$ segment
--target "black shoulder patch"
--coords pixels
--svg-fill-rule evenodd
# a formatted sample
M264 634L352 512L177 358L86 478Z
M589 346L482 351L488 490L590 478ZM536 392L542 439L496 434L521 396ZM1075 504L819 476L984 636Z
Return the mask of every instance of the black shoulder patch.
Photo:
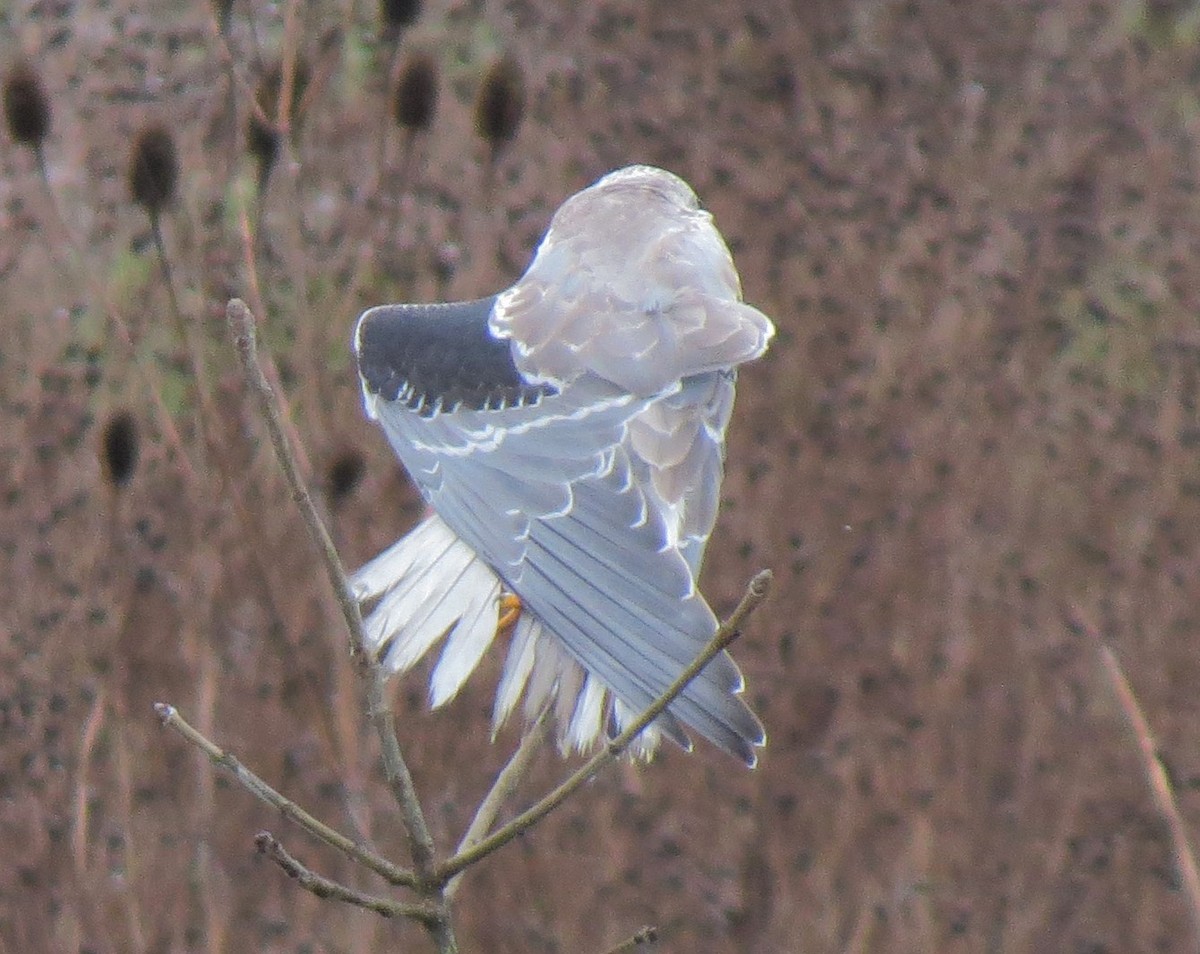
M476 410L494 409L528 403L554 391L550 386L529 384L521 376L512 358L510 341L494 338L487 324L495 300L494 296L469 302L421 305L387 305L369 309L360 320L356 338L357 365L369 391L388 401L397 401L427 417L459 407Z

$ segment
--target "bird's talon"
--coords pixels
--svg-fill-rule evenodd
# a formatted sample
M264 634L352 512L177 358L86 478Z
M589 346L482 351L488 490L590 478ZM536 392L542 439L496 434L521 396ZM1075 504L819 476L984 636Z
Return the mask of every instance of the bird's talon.
M520 617L522 609L522 604L520 598L514 594L504 592L499 599L499 615L496 632L499 637L506 638L510 636Z

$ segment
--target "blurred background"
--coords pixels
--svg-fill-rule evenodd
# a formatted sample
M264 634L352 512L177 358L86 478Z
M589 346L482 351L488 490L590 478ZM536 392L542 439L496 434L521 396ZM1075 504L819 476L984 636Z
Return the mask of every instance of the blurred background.
M255 309L309 477L348 566L361 564L414 523L420 506L381 436L364 420L347 342L357 313L372 303L478 297L506 286L523 270L556 205L603 173L634 161L666 166L691 182L731 244L748 298L779 325L772 352L741 375L721 518L709 549L703 589L727 613L755 570L772 567L777 586L735 649L771 741L753 772L708 747L609 770L536 830L468 873L456 910L463 951L600 953L650 923L664 952L1195 951L1170 841L1098 650L1111 645L1148 716L1186 822L1199 823L1200 326L1200 11L1172 0L746 0L645 0L284 4L23 0L0 7L5 120L0 162L0 947L9 951L149 952L426 950L420 929L314 899L254 853L253 834L266 826L312 868L377 893L386 888L282 821L159 725L150 704L168 702L289 796L404 862L404 839L362 713L335 605L243 386L222 315L233 294ZM452 845L518 734L513 725L488 742L495 661L447 708L428 713L424 670L393 684L400 733L439 845ZM529 802L569 769L548 747L521 791Z

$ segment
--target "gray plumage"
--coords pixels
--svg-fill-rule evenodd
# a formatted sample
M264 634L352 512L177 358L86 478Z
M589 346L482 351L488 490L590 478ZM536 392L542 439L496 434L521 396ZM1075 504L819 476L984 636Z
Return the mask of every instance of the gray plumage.
M404 671L444 636L446 641L430 685L435 706L456 693L495 637L501 591L516 593L523 605L498 689L493 720L500 725L524 692L527 717L554 699L564 746L584 748L632 719L666 688L712 636L718 623L695 584L718 507L725 430L733 406L736 366L762 354L775 330L765 315L740 301L740 284L726 245L684 181L657 168L635 166L613 172L560 207L528 271L514 286L492 298L450 305L391 305L367 310L357 324L355 344L366 406L435 513L355 576L356 593L369 605L367 635L386 667ZM639 740L639 752L652 752L659 732L690 748L685 725L751 765L765 739L761 725L741 698L742 677L731 657L722 652Z

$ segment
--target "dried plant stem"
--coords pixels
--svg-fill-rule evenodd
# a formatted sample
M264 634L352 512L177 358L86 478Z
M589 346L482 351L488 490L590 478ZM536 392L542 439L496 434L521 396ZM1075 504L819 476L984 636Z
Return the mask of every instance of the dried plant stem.
M1158 748L1146 718L1118 661L1108 646L1100 644L1100 655L1112 688L1136 740L1151 793L1157 809L1167 823L1172 844L1175 862L1192 919L1195 942L1200 946L1200 876L1190 844L1187 830L1179 809L1173 790L1158 753Z
M86 877L88 872L88 858L89 800L90 791L89 768L98 737L105 721L106 705L104 693L100 691L96 696L90 713L85 723L79 756L79 775L76 785L74 815L74 826L72 834L72 852L77 873L82 877Z
M229 44L229 37L222 29L214 11L212 11L209 19L212 37L216 44L217 54L222 66L226 71L236 92L240 93L242 101L256 120L267 127L270 123L256 96L253 84L241 75L237 68L241 60L235 56ZM250 23L252 30L254 26L254 18L250 18Z
M550 707L546 706L522 738L515 752L499 773L491 788L480 804L456 850L456 854L462 853L482 840L494 823L503 805L512 796L541 745L547 737L550 726ZM462 871L449 880L446 887L446 896L452 899L461 883Z
M118 708L113 710L118 717L113 720L113 739L115 755L115 768L119 798L118 807L121 829L125 834L127 867L126 876L130 885L138 883L144 846L138 843L134 821L134 789L131 747L128 738L127 722L119 717L120 712ZM137 890L131 890L126 893L124 904L126 921L131 942L129 949L135 952L146 952L150 947L144 935L146 922Z
M264 373L258 355L254 316L240 299L228 302L227 314L248 386L256 398L276 455L314 545L318 549L347 626L351 649L357 660L368 716L380 740L385 777L400 809L405 825L417 879L423 885L436 885L431 894L439 913L436 921L425 924L442 954L458 950L449 923L449 910L441 890L444 881L435 881L435 849L412 778L396 737L394 717L385 693L383 673L367 652L360 611L330 534L320 519L286 435L279 401Z
M188 723L173 705L157 702L154 708L164 726L172 729L207 756L213 764L228 771L239 784L257 798L276 809L285 817L299 825L315 837L338 850L394 885L416 888L417 880L413 873L394 864L359 845L319 820L276 790L245 766L231 753L223 749Z
M172 318L176 325L183 345L189 347L189 338L176 291L174 279L166 249L161 224L161 216L157 210L151 210L149 214L151 229L157 256L164 283L167 289L169 301L172 312Z
M444 883L466 868L495 851L541 820L608 764L618 758L638 734L651 724L699 674L712 659L736 640L746 619L767 596L772 578L770 570L762 570L752 579L735 611L719 628L705 648L666 690L638 718L616 737L610 741L564 782L529 809L486 838L439 865L436 871L436 880Z
M254 239L246 206L242 205L239 209L239 228L243 249L244 265L251 292L252 312L265 313L266 305L261 291L257 261L254 249ZM289 417L282 415L285 425L285 431L295 456L302 470L308 470L310 466L298 434ZM268 355L262 369L269 383L277 392L282 389L278 370Z
M1200 947L1200 877L1184 821L1178 807L1171 784L1158 753L1158 747L1141 706L1115 655L1105 643L1099 631L1078 608L1071 608L1067 615L1071 625L1088 636L1098 648L1105 673L1137 744L1144 772L1155 806L1167 824L1183 893L1188 905L1193 925L1194 940Z
M227 305L227 318L233 331L244 374L266 424L275 453L309 534L317 548L336 595L351 637L350 651L361 654L365 645L360 612L332 539L321 520L302 476L288 437L284 432L284 421L279 402L259 360L255 318L241 299L232 299Z
M49 251L52 257L67 271L85 271L84 258L80 244L65 216L49 177L43 145L39 143L34 149L35 160L43 189L53 219L65 239L66 250L58 242L50 243Z
M212 401L204 358L203 343L195 340L182 311L175 285L174 275L167 253L158 210L151 210L149 215L152 233L162 278L166 288L173 322L182 347L187 353L194 385L199 404L197 424L201 436L205 438L207 429L218 418L216 409Z
M298 31L300 24L298 16L299 3L295 0L287 0L284 10L283 43L281 62L279 95L276 105L278 114L272 118L276 130L282 141L290 137L292 124L295 118L293 114L293 92L295 88L298 51Z

